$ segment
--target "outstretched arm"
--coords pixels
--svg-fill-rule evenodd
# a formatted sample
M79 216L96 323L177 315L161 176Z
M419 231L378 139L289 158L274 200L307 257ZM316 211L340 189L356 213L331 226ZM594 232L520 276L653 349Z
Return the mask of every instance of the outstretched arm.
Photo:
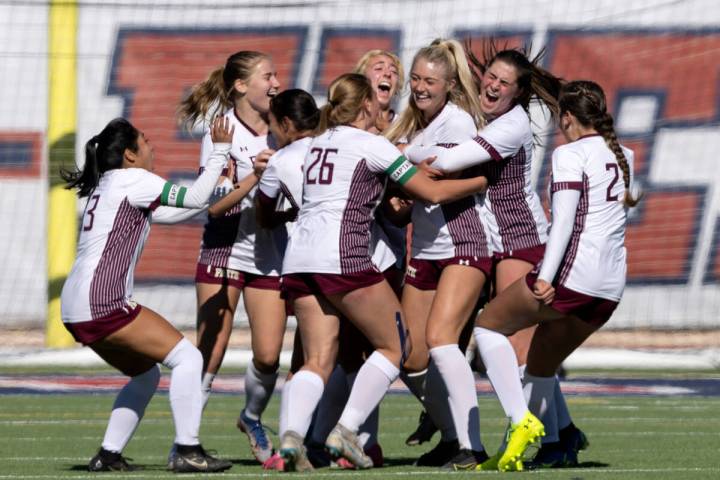
M488 185L487 178L480 176L466 179L452 180L442 180L432 181L425 172L420 171L401 156L385 171L392 180L402 185L405 190L416 198L435 204L451 202L486 190Z
M410 146L405 150L405 154L413 163L417 164L430 157L436 157L436 159L432 164L433 168L448 172L456 172L494 159L494 157L474 139L462 143L449 149L438 145L428 146L423 147L417 146Z

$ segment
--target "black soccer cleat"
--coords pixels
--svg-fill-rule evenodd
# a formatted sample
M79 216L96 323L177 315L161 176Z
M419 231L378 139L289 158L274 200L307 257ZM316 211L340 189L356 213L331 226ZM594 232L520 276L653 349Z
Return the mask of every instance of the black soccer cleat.
M441 467L446 470L464 471L475 470L477 466L488 460L489 457L485 451L474 451L467 449L460 449L456 455Z
M98 452L90 461L88 465L88 471L92 472L113 471L132 471L136 469L127 463L127 461L119 452L112 452L101 448Z
M438 430L429 415L426 411L422 411L419 418L418 425L415 431L408 436L405 442L407 446L416 446L431 440L433 436Z
M559 430L559 438L560 442L568 451L572 451L576 454L580 451L589 448L589 442L585 434L571 422L569 425Z
M577 466L577 453L571 450L567 450L563 444L559 442L551 442L542 444L534 458L528 462L524 462L524 467L528 470L573 467Z
M203 473L222 472L232 467L232 463L228 461L216 458L208 454L201 445L176 445L176 453L168 466L170 470L176 473L195 473L199 472Z
M417 466L421 466L442 467L454 458L459 453L459 445L457 440L445 441L441 440L434 448L420 456L414 465Z

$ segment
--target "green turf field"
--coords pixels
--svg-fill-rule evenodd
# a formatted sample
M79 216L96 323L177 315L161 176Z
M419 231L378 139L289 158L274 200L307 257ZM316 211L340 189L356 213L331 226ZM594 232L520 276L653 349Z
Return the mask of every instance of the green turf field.
M414 427L420 408L411 395L390 395L384 400L381 412L381 443L385 452L387 468L358 472L322 469L310 474L265 474L251 458L245 437L235 427L235 420L241 405L241 398L229 395L215 395L205 413L201 437L206 448L217 449L219 456L233 460L235 467L218 477L243 478L280 476L338 478L431 478L438 475L451 475L463 478L480 475L528 475L562 479L720 479L720 433L719 399L707 397L567 397L575 421L587 434L591 443L590 448L580 454L580 468L506 474L445 472L433 469L411 467L412 462L429 444L411 448L404 445L404 439ZM143 469L137 472L88 474L85 470L88 460L97 451L115 395L2 395L0 401L0 479L19 478L154 478L175 476L164 471L164 462L172 440L173 431L167 396L157 396L150 405L141 425L124 453ZM480 399L483 440L491 451L498 445L505 423L495 397L483 395ZM266 414L266 421L273 430L277 427L278 398L276 394Z

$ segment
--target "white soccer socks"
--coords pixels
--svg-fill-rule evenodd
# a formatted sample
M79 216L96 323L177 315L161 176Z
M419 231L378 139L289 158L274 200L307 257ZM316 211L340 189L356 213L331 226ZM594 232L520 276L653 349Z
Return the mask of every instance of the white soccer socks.
M160 370L156 364L146 372L131 378L129 382L125 385L116 397L102 444L102 448L112 452L121 453L132 436L144 414L146 408L157 388L160 378Z
M506 336L497 332L481 327L475 327L473 331L479 352L486 367L488 377L507 416L511 418L512 423L516 424L521 421L528 410L524 397L522 386L520 380L517 359L511 344Z
M338 423L354 433L358 431L359 427L368 417L373 410L381 402L391 383L399 376L399 369L381 353L375 351L368 358L358 372L346 406Z
M199 444L199 430L203 406L201 383L203 360L201 353L195 346L184 337L176 345L163 361L163 365L172 370L169 391L169 396L176 432L175 443L186 446Z
M429 352L432 359L444 381L448 394L449 403L460 448L464 448L474 451L480 451L484 450L480 437L479 413L474 378L472 371L465 357L456 343L432 348Z

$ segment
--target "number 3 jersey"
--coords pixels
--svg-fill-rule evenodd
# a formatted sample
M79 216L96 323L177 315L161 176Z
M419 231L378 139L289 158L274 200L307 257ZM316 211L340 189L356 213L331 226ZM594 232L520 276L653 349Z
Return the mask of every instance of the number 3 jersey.
M555 281L572 290L591 296L619 301L624 289L626 277L626 250L624 245L627 210L623 203L625 188L622 172L614 155L601 135L592 135L559 147L552 154L552 179L551 188L553 193L562 190L578 190L580 194L571 236L564 253L554 251L558 247L550 242L547 247L546 260L551 255L561 255L562 259L555 275ZM622 147L631 173L633 165L633 152Z
M103 174L96 189L89 195L80 230L76 260L62 290L61 299L62 320L66 323L82 322L104 318L131 305L134 269L150 230L152 212L160 205L183 205L169 198L178 188L157 175L141 168L112 169Z
M353 127L341 126L330 129L314 139L304 160L303 200L296 225L290 237L283 264L283 274L308 272L319 273L346 274L375 269L369 253L370 235L374 211L382 197L387 177L402 184L410 178L415 170L405 159L400 151L385 138Z

